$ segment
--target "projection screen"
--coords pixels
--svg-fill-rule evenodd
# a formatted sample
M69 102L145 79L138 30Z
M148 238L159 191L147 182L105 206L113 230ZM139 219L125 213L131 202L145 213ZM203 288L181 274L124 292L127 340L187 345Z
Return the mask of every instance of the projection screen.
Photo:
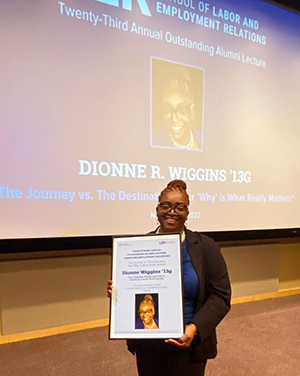
M156 206L160 192L172 178L186 180L191 201L188 228L200 231L231 231L300 228L300 149L300 18L298 14L260 0L235 1L161 0L11 0L1 2L1 158L0 173L1 239L110 235L146 233L156 227Z

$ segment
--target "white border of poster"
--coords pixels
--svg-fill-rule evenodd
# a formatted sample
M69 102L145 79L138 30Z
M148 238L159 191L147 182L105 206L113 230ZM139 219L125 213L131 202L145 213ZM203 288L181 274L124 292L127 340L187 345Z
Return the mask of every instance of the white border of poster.
M145 236L113 237L112 270L113 290L110 309L110 339L167 338L180 338L184 332L182 284L181 251L181 243L180 234L150 234Z

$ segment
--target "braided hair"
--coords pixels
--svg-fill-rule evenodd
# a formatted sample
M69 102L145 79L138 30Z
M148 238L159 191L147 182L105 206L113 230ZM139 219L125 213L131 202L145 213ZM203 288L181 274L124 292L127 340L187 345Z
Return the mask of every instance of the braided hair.
M166 188L163 189L160 194L158 200L161 201L161 198L163 194L171 191L177 190L185 194L187 198L189 205L189 196L187 192L187 185L183 180L175 179L177 180L173 180L168 183Z

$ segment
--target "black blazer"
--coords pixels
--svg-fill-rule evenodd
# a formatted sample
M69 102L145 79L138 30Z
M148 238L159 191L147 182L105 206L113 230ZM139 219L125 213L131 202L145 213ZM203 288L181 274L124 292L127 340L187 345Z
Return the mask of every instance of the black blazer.
M216 327L225 316L230 309L231 289L226 264L217 244L210 238L202 234L185 229L189 254L199 280L199 292L194 319L191 321L197 326L197 333L191 345L192 357L193 361L197 362L216 357L217 350ZM135 353L138 343L134 340L128 340L127 343L129 352Z

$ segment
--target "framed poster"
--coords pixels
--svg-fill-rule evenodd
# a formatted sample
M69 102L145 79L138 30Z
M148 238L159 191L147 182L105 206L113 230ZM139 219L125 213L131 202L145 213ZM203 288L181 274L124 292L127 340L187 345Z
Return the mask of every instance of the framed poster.
M112 265L112 279L114 283L110 309L110 328L109 339L148 338L180 338L184 332L182 284L181 251L181 243L180 234L151 234L143 236L114 237L113 242Z

